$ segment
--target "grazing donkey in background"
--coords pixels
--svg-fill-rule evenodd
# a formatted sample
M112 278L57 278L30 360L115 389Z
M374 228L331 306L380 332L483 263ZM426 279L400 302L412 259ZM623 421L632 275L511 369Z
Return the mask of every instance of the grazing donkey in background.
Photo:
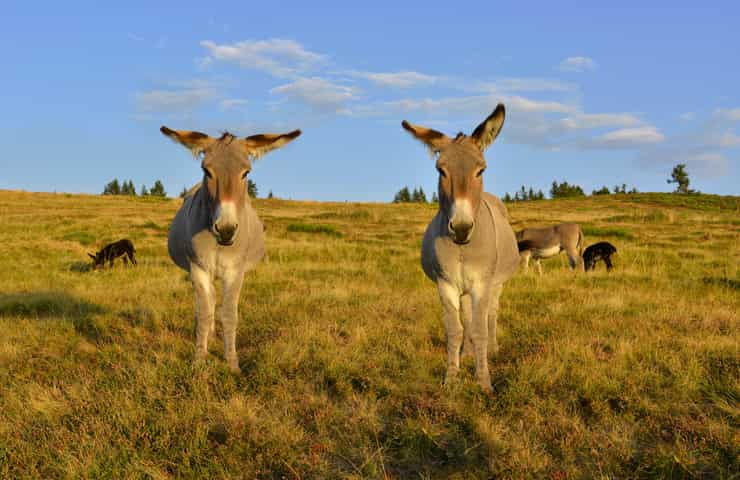
M491 393L491 383L488 366L488 345L495 353L498 349L496 337L496 320L503 283L513 275L518 266L519 258L514 233L508 222L506 209L499 199L483 190L482 174L487 165L482 152L495 140L503 125L505 116L504 106L500 103L493 113L468 136L460 133L453 139L437 131L403 122L402 126L431 150L436 156L436 167L439 173L438 186L439 210L427 228L423 241L421 253L422 267L427 277L436 282L442 305L447 341L447 369L445 383L452 381L459 372L460 352L464 337L466 354L474 351L477 381L484 391Z
M127 256L133 265L137 264L134 254L135 254L135 249L132 242L126 238L107 245L95 254L88 253L88 256L92 258L93 262L93 269L104 268L106 260L109 264L112 268L115 258L122 257L124 265L128 265Z
M264 241L263 226L251 204L247 192L247 176L252 166L251 160L286 144L299 136L300 129L284 134L272 134L256 135L241 139L225 132L219 139L194 131L175 131L163 126L160 132L183 145L202 160L203 180L184 200L169 229L168 250L171 258L179 267L189 271L194 291L196 323L196 361L207 356L208 337L215 329L215 299L214 276L223 281L223 296L220 314L223 328L224 356L232 371L239 372L239 367L235 344L238 315L238 301L245 273L256 265L264 256Z
M617 252L617 250L610 242L602 241L589 246L584 250L583 257L585 272L595 268L596 264L599 260L603 260L606 266L607 272L611 271L613 267L611 260L611 256Z
M546 259L557 255L564 250L568 257L570 268L574 269L582 263L580 254L583 247L583 234L580 226L574 223L563 223L541 228L526 228L516 233L516 237L520 254L524 262L524 271L527 273L530 257L534 259L538 273L542 275L541 259Z

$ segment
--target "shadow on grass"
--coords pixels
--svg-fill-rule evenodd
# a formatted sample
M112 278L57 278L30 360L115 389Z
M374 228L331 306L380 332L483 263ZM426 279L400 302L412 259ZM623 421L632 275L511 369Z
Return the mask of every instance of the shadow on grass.
M723 277L704 277L702 280L704 284L715 286L719 286L734 290L740 290L740 280Z
M82 300L73 297L63 292L47 291L49 292L26 292L10 294L0 294L0 318L15 317L34 319L68 319L73 322L76 332L92 341L97 341L101 339L101 330L94 317L107 311L104 307Z

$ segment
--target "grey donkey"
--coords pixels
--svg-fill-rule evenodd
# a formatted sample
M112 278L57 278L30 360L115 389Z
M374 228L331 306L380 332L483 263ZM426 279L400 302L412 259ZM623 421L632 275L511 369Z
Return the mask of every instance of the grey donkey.
M196 324L196 361L207 356L208 336L214 332L216 299L214 279L221 278L223 285L223 295L220 315L223 328L224 356L231 370L238 373L239 365L236 350L236 331L238 319L238 301L245 273L254 267L264 257L264 239L263 226L251 204L247 192L247 176L252 167L252 159L288 143L300 135L300 129L286 134L266 134L240 138L226 132L218 139L196 131L175 131L163 126L160 131L166 136L183 145L202 160L203 177L201 184L191 189L170 226L168 244L168 251L175 264L189 272L194 292Z
M520 254L524 264L524 271L527 272L530 258L534 259L538 273L542 276L542 268L540 260L550 258L565 250L571 269L584 268L581 255L583 248L583 234L579 225L574 223L563 223L555 225L539 228L527 228L517 232L516 237Z
M428 226L422 243L421 264L426 276L436 283L443 309L443 317L447 339L447 367L445 384L455 379L459 371L461 347L465 341L464 353L474 352L477 382L488 393L492 391L488 363L488 348L497 353L496 326L499 301L504 282L514 274L518 266L519 258L515 236L509 223L506 208L498 198L483 191L483 173L487 165L483 153L498 135L504 123L505 105L499 104L491 115L477 127L470 136L461 133L451 138L437 131L403 122L402 126L431 150L436 158L436 167L439 173L438 184L439 210Z

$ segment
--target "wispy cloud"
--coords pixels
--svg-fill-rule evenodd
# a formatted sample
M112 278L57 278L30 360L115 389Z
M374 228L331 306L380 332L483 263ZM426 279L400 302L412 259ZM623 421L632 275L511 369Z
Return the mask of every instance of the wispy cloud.
M383 87L406 88L429 85L433 84L439 80L438 77L413 71L385 72L367 72L351 70L343 73L353 77L366 79L375 84Z
M558 68L562 71L567 72L581 72L593 70L597 67L597 63L592 58L584 56L572 56L574 57L569 57L561 61Z
M224 99L220 101L220 105L223 110L228 110L237 107L246 105L249 102L245 99L237 98L227 98L229 99Z
M632 148L659 143L665 141L665 137L655 126L645 126L634 128L625 128L613 131L600 136L590 142L590 146L617 149Z
M305 49L301 44L295 41L286 39L270 39L254 41L243 41L231 44L218 44L212 41L201 41L200 45L207 49L209 54L201 62L201 66L207 66L216 61L233 63L245 68L265 71L276 77L284 78L299 75L315 68L326 60L325 56Z
M679 119L686 122L694 120L695 116L695 112L686 112L679 115Z
M216 95L215 91L207 88L199 88L195 89L165 90L152 90L144 92L139 92L135 94L134 99L137 111L141 113L186 113L190 112L195 108L213 99Z
M643 124L642 120L632 114L626 113L599 113L595 114L581 113L564 118L559 121L563 128L567 130L571 130L590 129L604 127L628 127Z
M511 93L522 92L567 92L579 90L577 85L555 79L539 78L505 77L491 82L483 82L476 85L474 89L491 93L498 92L507 92Z
M288 99L302 103L321 113L348 114L349 110L346 103L356 98L358 91L356 88L337 84L323 78L317 77L306 78L302 77L294 81L274 88L270 90L270 94L285 95Z

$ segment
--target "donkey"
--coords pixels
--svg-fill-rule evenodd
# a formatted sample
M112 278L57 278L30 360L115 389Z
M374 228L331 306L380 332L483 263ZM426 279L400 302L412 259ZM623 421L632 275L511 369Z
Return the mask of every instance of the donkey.
M570 268L575 270L578 265L582 268L583 264L581 257L583 246L583 234L580 226L574 223L563 223L541 228L527 228L516 233L516 237L520 254L524 262L524 271L527 272L530 257L534 259L539 275L542 275L541 259L546 259L557 255L564 250L568 257Z
M515 273L519 262L516 240L504 204L496 197L483 191L483 175L486 165L483 153L498 135L504 123L505 109L503 104L499 104L491 115L476 128L470 136L460 133L453 139L440 132L403 121L401 126L425 144L436 158L436 168L439 172L438 185L439 210L426 229L421 250L421 265L427 277L436 283L443 309L443 317L447 339L447 366L445 385L455 380L459 371L461 346L465 340L464 354L474 353L477 381L483 390L490 393L492 389L488 365L488 348L497 353L496 322L503 283Z
M176 131L162 126L161 133L184 146L202 161L203 178L200 186L196 185L185 198L170 227L168 242L169 255L176 265L189 272L194 292L196 325L196 362L207 357L208 336L215 331L215 296L214 278L221 278L223 286L223 296L220 314L223 330L224 356L230 370L240 372L235 345L239 297L245 273L254 267L264 257L264 242L263 225L251 205L247 191L247 176L252 167L252 160L293 140L301 134L300 129L284 134L268 134L254 135L243 139L226 132L218 139L196 131Z
M600 260L603 260L606 266L607 272L611 271L613 267L611 260L611 256L617 253L617 249L610 242L602 241L591 245L584 250L583 257L585 271L595 270L596 263Z
M124 265L128 265L127 256L133 265L137 264L134 254L135 254L135 249L132 242L127 239L120 239L122 240L110 243L94 254L88 253L88 256L92 258L93 262L93 269L103 268L108 261L110 267L112 268L115 259L121 257L123 261Z

